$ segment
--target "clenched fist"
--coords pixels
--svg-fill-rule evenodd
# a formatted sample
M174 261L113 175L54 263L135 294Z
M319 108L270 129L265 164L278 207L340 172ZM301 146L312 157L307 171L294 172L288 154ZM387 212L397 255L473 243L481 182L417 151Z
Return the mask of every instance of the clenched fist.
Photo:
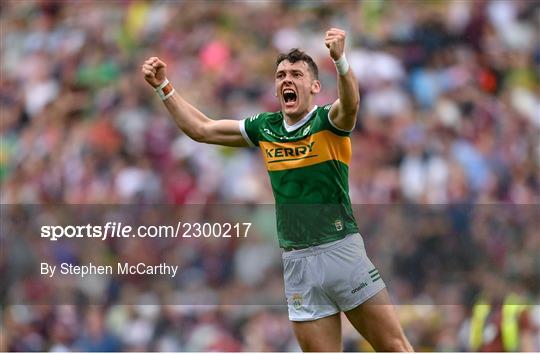
M145 80L154 87L157 87L164 81L166 76L165 73L166 64L163 61L156 57L151 57L145 61L142 66L141 70L144 75Z
M336 28L331 28L326 32L325 43L326 46L329 50L330 55L335 62L340 59L344 52L346 32L340 29Z

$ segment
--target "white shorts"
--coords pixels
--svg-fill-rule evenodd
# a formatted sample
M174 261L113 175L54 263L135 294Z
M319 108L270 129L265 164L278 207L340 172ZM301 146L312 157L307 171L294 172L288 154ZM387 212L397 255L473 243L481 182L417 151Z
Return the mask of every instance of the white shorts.
M348 236L340 240L298 250L283 252L285 292L288 306L289 317L290 321L307 321L314 320L332 315L341 311L348 311L358 306L386 287L377 270L367 256L361 235L357 233Z

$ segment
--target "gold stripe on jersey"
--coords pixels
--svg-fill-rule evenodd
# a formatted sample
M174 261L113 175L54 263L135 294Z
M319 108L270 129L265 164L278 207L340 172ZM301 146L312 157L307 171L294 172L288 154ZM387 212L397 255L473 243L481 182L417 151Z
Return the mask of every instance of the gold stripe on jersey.
M339 136L327 130L324 130L308 136L306 138L292 142L279 142L259 141L259 146L262 152L265 162L268 171L276 171L285 170L309 166L328 161L334 160L342 162L349 166L352 152L350 138L343 136Z

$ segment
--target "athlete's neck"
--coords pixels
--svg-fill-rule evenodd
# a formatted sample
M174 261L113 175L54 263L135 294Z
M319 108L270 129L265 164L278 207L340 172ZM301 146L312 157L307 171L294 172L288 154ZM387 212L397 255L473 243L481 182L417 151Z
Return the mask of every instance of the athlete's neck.
M286 113L282 111L285 122L287 125L292 126L297 123L308 115L314 110L316 106L312 105L308 111L300 113L300 114L292 116L287 115Z

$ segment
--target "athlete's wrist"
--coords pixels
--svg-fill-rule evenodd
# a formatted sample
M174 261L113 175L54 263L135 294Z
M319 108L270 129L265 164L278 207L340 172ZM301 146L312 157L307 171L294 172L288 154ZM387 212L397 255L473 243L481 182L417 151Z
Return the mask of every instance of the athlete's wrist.
M346 75L349 70L350 66L347 60L345 53L343 53L341 57L337 60L334 60L334 63L336 67L337 71L341 76Z
M173 95L175 91L174 87L172 85L166 77L165 79L161 84L154 88L154 89L162 101L164 101Z

